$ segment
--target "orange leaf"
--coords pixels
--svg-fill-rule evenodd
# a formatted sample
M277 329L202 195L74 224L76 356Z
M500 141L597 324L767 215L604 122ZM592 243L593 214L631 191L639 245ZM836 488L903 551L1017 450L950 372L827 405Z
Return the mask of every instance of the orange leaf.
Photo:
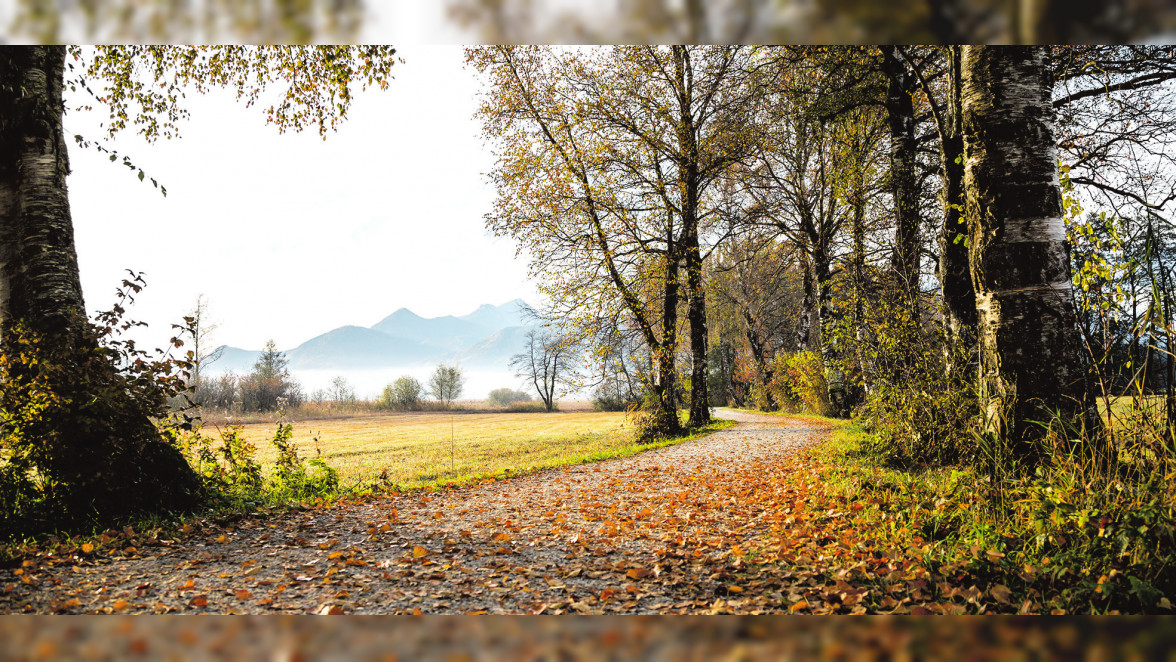
M228 541L227 536L222 534L216 538L216 542L222 544Z
M733 593L741 593L745 590L741 587L736 585L732 585L727 587L728 592Z
M644 578L649 576L653 573L649 569L643 568L632 568L626 573L629 578L635 580Z
M81 550L85 553L90 554L94 549L94 545L90 543L85 543L81 546Z
M803 599L789 606L789 610L792 614L802 610L808 609L809 605L807 601Z
M493 540L503 542L507 542L511 541L511 537L508 533L504 532L499 532L493 536Z
M611 588L605 588L601 593L600 598L603 602L612 598L616 595L616 591Z
M196 607L206 607L208 603L207 596L202 594L193 597L190 601L189 604Z
M414 546L413 551L413 558L420 558L428 555L430 551L420 546Z
M253 596L250 591L245 589L238 589L235 594L238 600L244 601L249 599Z
M194 587L194 579L190 579L180 588L185 589L190 589Z
M637 514L637 519L641 519L647 517L651 515L653 511L649 507L645 507Z
M112 609L116 611L121 611L126 609L130 607L130 603L124 600L118 600L112 604Z

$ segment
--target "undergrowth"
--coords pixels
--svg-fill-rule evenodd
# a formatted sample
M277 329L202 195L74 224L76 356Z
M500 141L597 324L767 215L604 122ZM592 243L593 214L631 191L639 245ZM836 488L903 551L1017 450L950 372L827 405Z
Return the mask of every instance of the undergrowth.
M895 546L917 546L944 584L937 587L942 600L951 600L944 587L988 586L1010 610L1028 613L1170 613L1176 590L1176 542L1173 515L1176 511L1171 454L1165 466L1152 464L1148 472L1119 468L1109 473L1096 472L1082 452L1054 453L1032 472L1008 472L997 478L967 466L895 466L879 455L877 442L856 425L840 429L829 444L820 447L822 478L829 489L853 501L872 505L857 511L848 526L880 532ZM1126 460L1132 451L1125 450L1120 459Z

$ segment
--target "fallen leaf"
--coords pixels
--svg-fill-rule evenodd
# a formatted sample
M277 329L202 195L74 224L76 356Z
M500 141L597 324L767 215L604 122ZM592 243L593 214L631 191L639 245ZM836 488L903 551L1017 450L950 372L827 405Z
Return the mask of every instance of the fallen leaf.
M88 554L94 551L94 545L90 543L84 543L81 547L82 552Z
M121 611L126 609L130 607L130 603L124 600L117 600L112 604L112 609L116 611Z
M207 596L203 594L192 597L188 603L193 606L202 608L207 606L208 604Z
M632 568L626 573L629 578L636 580L645 578L651 575L652 573L648 568Z
M992 586L989 591L993 598L1003 604L1010 604L1011 590L1006 586L1001 584L997 584Z
M413 558L420 558L428 555L430 551L420 546L413 546Z

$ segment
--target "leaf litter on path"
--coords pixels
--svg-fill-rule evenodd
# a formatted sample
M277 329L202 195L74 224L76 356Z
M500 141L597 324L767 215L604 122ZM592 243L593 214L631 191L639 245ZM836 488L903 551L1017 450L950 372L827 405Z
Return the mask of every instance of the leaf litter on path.
M422 614L705 613L956 613L985 601L1007 605L1007 594L943 590L910 550L885 549L866 532L847 529L857 505L819 491L819 467L802 450L827 438L827 427L806 420L723 412L740 422L735 428L631 457L457 488L403 494L189 526L182 541L138 540L138 545L123 544L116 535L96 550L63 548L25 560L21 567L0 569L0 613L23 613Z

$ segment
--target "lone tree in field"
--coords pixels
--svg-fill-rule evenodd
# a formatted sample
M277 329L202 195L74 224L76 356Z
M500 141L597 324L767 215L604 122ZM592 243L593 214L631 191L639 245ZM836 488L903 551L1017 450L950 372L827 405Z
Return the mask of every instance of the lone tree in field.
M1085 375L1062 212L1051 88L1046 49L1035 47L964 47L961 54L962 130L964 153L964 178L971 272L976 289L980 359L980 396L987 430L1010 440L1023 458L1031 447L1018 444L1042 433L1030 420L1047 421L1055 411L1069 417L1084 410Z
M430 394L437 400L441 402L447 407L451 405L453 401L461 395L465 381L465 375L459 366L448 366L442 363L436 369L429 381Z
M543 403L547 412L553 412L559 389L570 386L574 363L578 355L577 348L564 339L535 329L527 331L524 351L511 357L510 367L514 369L517 376L530 381Z

